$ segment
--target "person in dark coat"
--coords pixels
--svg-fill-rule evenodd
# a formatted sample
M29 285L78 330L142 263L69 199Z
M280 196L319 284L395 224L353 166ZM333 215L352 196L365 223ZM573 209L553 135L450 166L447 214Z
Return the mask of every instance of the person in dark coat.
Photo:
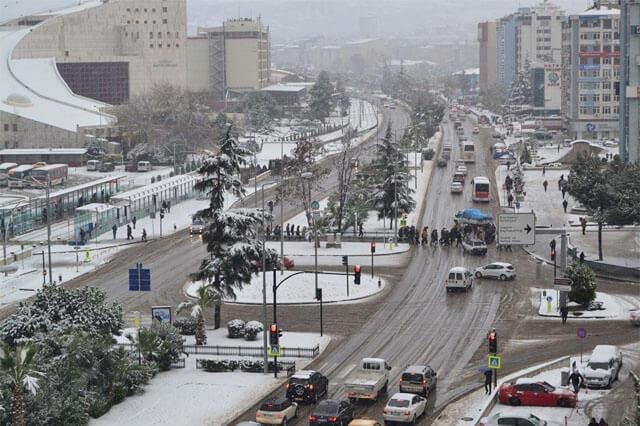
M289 239L291 235L290 224L287 224L286 227L286 233L287 239Z
M588 426L598 426L598 421L594 418L592 417L589 423L588 422Z
M584 252L582 251L579 256L579 260L580 264L584 264L585 256Z
M85 230L81 228L80 231L80 239L83 244L86 240L86 234Z
M562 321L562 324L565 324L567 320L568 316L568 308L565 306L564 306L560 308L560 312Z
M599 426L608 426L608 423L603 419L605 418L601 418L599 422L598 423Z
M490 394L491 392L492 378L493 374L492 370L488 369L484 372L484 373L485 378L484 383L485 394Z
M507 198L508 203L508 207L512 207L512 205L514 198L512 194L513 193L509 193L508 197Z
M543 185L542 183L545 192L547 192L548 182L546 179L544 182L543 180Z
M579 391L580 387L584 380L582 375L581 375L577 369L574 369L570 376L569 377L569 381L573 387L574 391L577 394Z
M132 232L132 230L131 225L127 224L127 240L129 240L133 239Z
M568 203L566 199L564 199L562 203L563 208L565 215L567 212Z
M147 241L147 234L146 229L143 228L142 233L141 240L143 241Z
M301 234L300 233L300 226L299 224L296 228L296 232L295 232L297 240L298 239L299 239Z
M112 227L113 238L115 241L116 237L117 230L117 226L115 223Z
M135 215L132 219L133 229L135 229L136 225L136 224L137 219Z
M363 238L363 225L364 224L360 223L358 225L358 234L359 238Z
M547 167L543 165L542 170L542 176L545 176L546 168Z

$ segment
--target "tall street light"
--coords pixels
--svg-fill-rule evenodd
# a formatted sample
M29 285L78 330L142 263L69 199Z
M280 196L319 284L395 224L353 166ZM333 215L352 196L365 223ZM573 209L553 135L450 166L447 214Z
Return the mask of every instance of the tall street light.
M263 356L264 366L264 374L269 374L268 357L268 340L267 333L268 335L267 318L266 281L266 247L265 212L265 198L264 190L265 186L272 184L272 182L268 182L261 185L262 203L262 208L261 212L262 220L261 230L262 242L262 258L263 292L263 322L264 326L263 333L263 340L264 352ZM255 196L257 201L258 194L256 192Z
M318 287L318 255L317 251L318 245L318 237L317 232L316 219L315 214L312 213L313 224L314 240L314 268L315 286L316 294ZM308 199L309 205L311 202L311 181L314 176L312 172L303 172L301 175L302 178L307 181L308 185Z

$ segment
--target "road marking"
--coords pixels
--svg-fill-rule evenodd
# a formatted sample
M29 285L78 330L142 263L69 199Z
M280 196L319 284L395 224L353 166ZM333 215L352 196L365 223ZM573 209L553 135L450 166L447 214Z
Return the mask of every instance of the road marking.
M339 379L343 378L356 367L356 364L350 364L341 371L337 376Z

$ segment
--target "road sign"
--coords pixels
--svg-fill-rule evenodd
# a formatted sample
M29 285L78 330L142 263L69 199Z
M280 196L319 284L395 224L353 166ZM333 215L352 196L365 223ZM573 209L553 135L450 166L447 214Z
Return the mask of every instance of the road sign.
M278 345L268 346L268 352L269 356L274 357L281 357L282 355L282 347Z
M320 206L318 201L315 200L310 203L310 208L313 210L319 210Z
M498 244L503 245L531 245L535 244L535 213L504 213L498 215Z
M577 336L581 338L585 338L587 333L585 328L578 328L577 331Z
M488 368L493 369L500 369L501 367L501 356L499 355L488 355Z
M135 269L129 269L129 291L151 291L151 278L150 269L142 268L142 264L138 263Z

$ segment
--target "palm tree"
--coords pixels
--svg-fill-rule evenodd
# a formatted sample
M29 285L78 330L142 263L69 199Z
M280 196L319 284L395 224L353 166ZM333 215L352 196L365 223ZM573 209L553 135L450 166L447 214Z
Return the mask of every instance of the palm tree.
M29 344L25 346L18 346L14 348L5 343L1 346L0 357L0 373L9 380L10 385L13 389L12 425L17 426L26 426L24 399L24 390L34 395L39 388L38 381L38 376L43 377L44 374L35 370L35 363L34 358L37 351L33 345Z
M217 323L219 323L221 299L220 294L214 290L212 286L203 284L197 289L197 297L192 301L182 302L177 308L177 314L187 309L191 309L191 316L196 318L196 334L195 332L196 345L202 345L206 344L205 322L204 315L204 310L213 306L216 312L214 314Z

